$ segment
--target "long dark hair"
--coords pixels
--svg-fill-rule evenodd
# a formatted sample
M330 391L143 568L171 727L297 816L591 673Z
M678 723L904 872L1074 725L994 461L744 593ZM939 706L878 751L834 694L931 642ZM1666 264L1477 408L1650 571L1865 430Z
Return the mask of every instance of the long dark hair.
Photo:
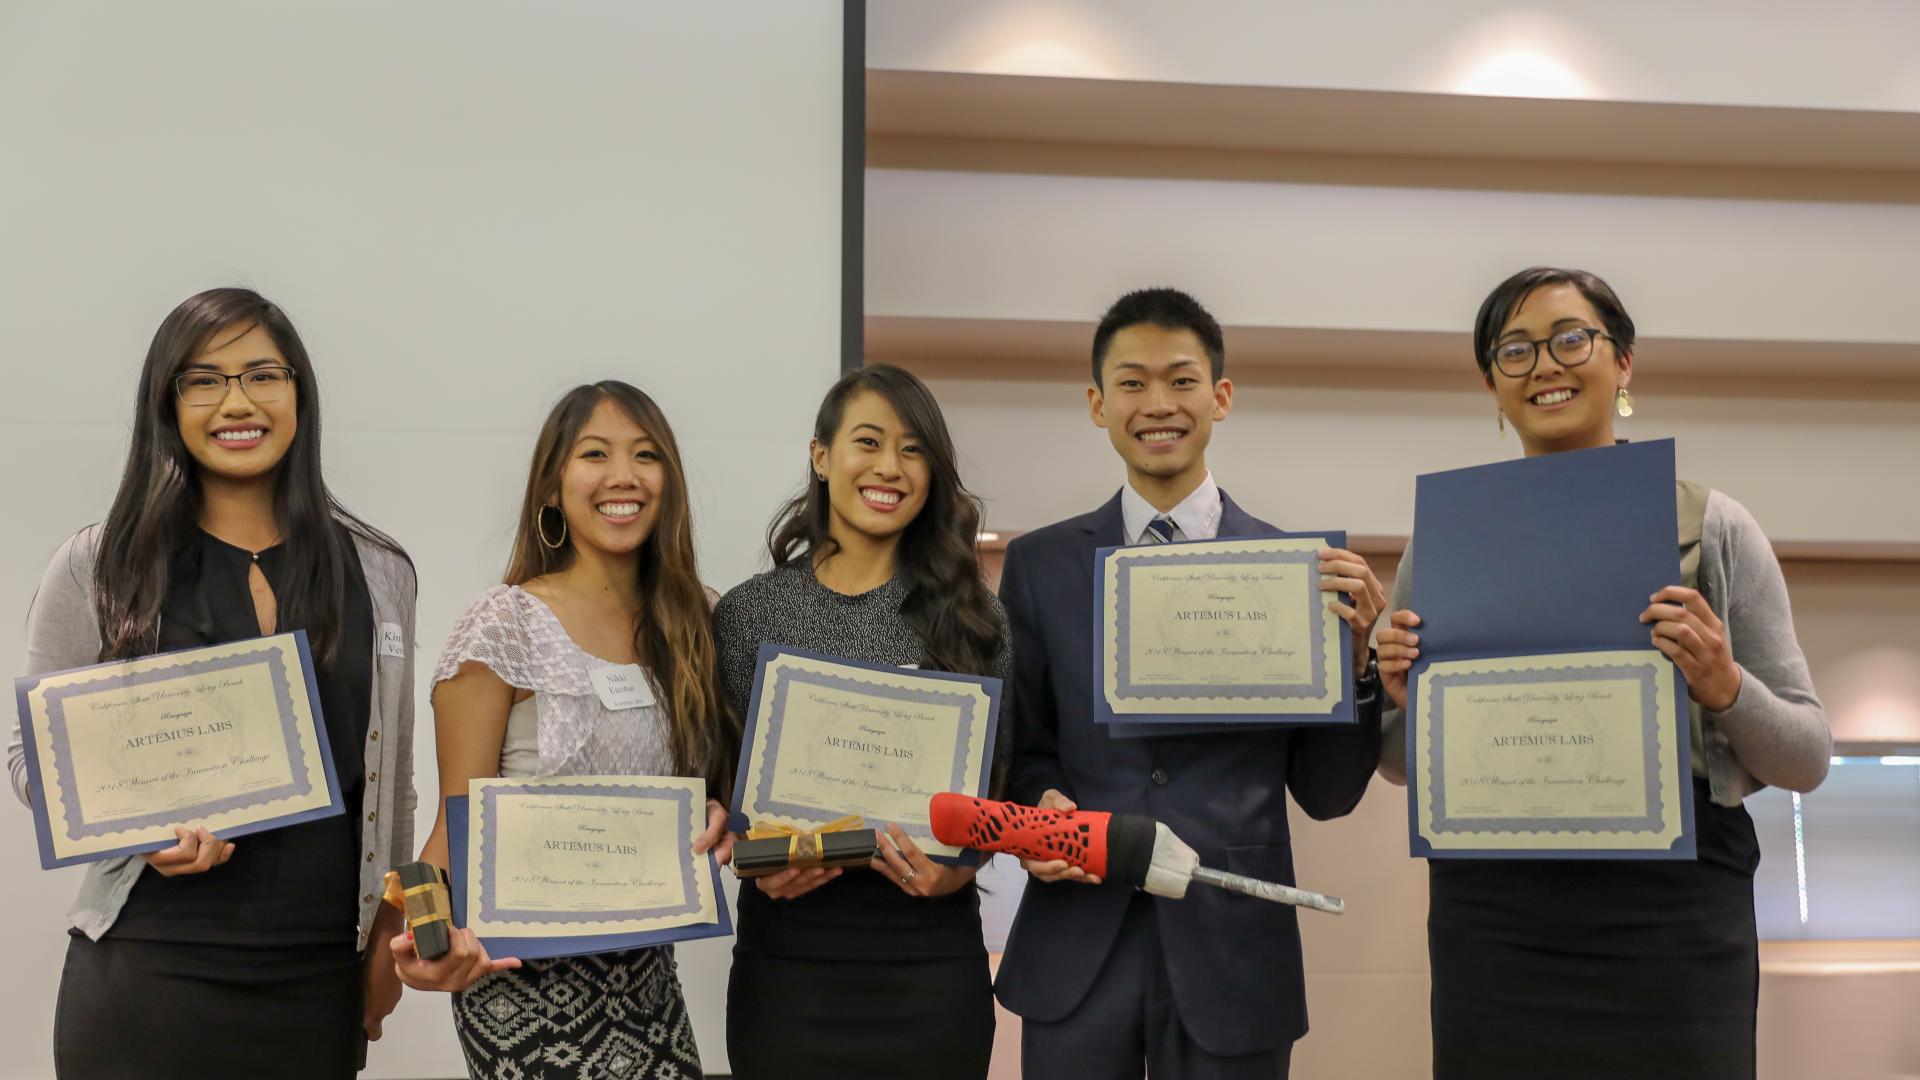
M248 288L220 288L199 293L176 306L155 332L142 371L129 451L122 479L100 536L93 579L94 600L102 636L101 660L133 657L153 652L172 559L197 526L203 496L197 481L198 465L187 450L177 426L173 377L219 333L262 327L268 332L295 374L296 418L295 436L275 471L273 514L284 548L286 576L277 599L281 625L305 627L316 658L329 663L338 657L352 531L380 546L404 555L396 543L346 510L330 493L322 476L320 391L309 357L290 320L280 308Z
M905 530L897 550L897 566L909 585L901 613L920 639L929 665L937 670L988 675L1001 644L1002 626L981 573L976 544L983 511L979 499L964 487L959 476L955 449L939 406L928 388L913 374L891 365L875 365L844 374L829 390L817 413L813 438L828 446L840 429L847 403L859 393L878 393L918 439L933 480L923 508ZM782 508L769 531L769 550L777 567L801 558L822 558L837 548L830 535L827 484L808 469L804 489Z
M572 388L552 409L536 441L505 583L513 586L570 567L578 554L570 533L544 514L559 497L563 472L580 432L602 400L612 402L653 439L667 477L652 531L638 552L640 613L635 626L635 653L649 668L669 715L671 747L678 772L705 777L714 796L725 802L733 776L729 766L740 729L721 687L709 597L697 573L690 503L682 457L664 413L648 395L623 381L608 380ZM558 533L563 537L557 550L544 542Z

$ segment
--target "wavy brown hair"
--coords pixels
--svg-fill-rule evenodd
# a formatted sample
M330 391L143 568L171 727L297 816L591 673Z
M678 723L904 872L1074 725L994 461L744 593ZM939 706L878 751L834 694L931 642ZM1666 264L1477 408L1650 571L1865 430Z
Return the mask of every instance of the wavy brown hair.
M197 528L201 506L199 466L186 448L178 428L173 380L187 361L201 353L216 335L236 335L259 325L269 334L295 374L296 434L274 473L273 519L283 541L287 571L278 602L280 626L306 628L316 658L329 663L338 658L353 533L404 556L398 544L346 510L329 491L321 471L321 394L307 350L284 311L251 289L228 287L204 291L180 303L160 324L147 351L134 410L131 442L120 485L100 534L91 586L101 634L101 661L153 653L172 559Z
M559 499L562 475L581 431L600 402L611 401L654 440L667 476L652 531L639 549L638 612L635 628L635 653L650 671L669 716L672 754L679 773L704 777L713 796L726 803L739 727L721 688L709 597L698 576L686 477L677 442L663 412L649 396L625 382L608 380L573 388L554 406L537 438L505 582L512 586L571 567L577 553L569 529L557 550L543 542L543 517ZM549 524L545 536L560 531Z
M897 552L897 564L909 587L900 612L920 640L931 668L966 674L989 674L1001 644L1001 622L982 575L976 544L982 515L981 501L963 485L958 471L957 454L939 405L924 383L905 369L883 364L862 368L842 376L827 393L816 416L814 438L829 446L841 427L847 404L858 394L869 392L881 395L919 442L933 480L923 508L905 528ZM770 554L777 567L801 558L821 558L837 549L829 530L830 512L827 483L815 476L809 463L804 490L781 508L769 533Z

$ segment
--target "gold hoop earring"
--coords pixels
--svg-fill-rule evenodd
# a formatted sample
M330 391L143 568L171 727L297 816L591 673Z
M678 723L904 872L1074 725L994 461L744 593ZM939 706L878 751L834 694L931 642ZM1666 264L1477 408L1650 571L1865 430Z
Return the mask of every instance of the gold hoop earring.
M559 541L549 541L544 526L546 509L559 509L555 507L542 505L536 519L536 530L543 545L550 550L558 550L567 543L568 531L564 512L561 513L562 529Z
M1505 438L1507 430L1504 417L1504 412L1497 408L1496 413L1498 430L1501 438Z
M1634 399L1627 387L1623 386L1618 389L1616 394L1615 409L1618 416L1622 418L1631 417L1634 413Z

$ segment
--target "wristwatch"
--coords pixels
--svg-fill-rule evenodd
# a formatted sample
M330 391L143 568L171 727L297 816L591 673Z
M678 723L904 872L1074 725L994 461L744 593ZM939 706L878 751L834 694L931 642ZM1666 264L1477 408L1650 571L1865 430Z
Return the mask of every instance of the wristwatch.
M1381 688L1377 659L1377 651L1369 648L1366 666L1356 675L1356 696L1364 696L1378 693Z

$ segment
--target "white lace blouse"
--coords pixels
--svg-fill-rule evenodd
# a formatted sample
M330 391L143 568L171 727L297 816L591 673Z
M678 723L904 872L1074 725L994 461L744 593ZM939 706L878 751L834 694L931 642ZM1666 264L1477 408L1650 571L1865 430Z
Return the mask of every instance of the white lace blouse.
M502 751L500 775L507 777L566 775L672 775L674 771L667 717L659 704L614 710L604 706L593 682L596 668L615 666L586 652L570 638L552 610L542 601L518 586L500 585L488 589L469 605L457 622L432 677L433 687L453 676L466 661L481 662L512 687L533 691L532 697L512 707Z

